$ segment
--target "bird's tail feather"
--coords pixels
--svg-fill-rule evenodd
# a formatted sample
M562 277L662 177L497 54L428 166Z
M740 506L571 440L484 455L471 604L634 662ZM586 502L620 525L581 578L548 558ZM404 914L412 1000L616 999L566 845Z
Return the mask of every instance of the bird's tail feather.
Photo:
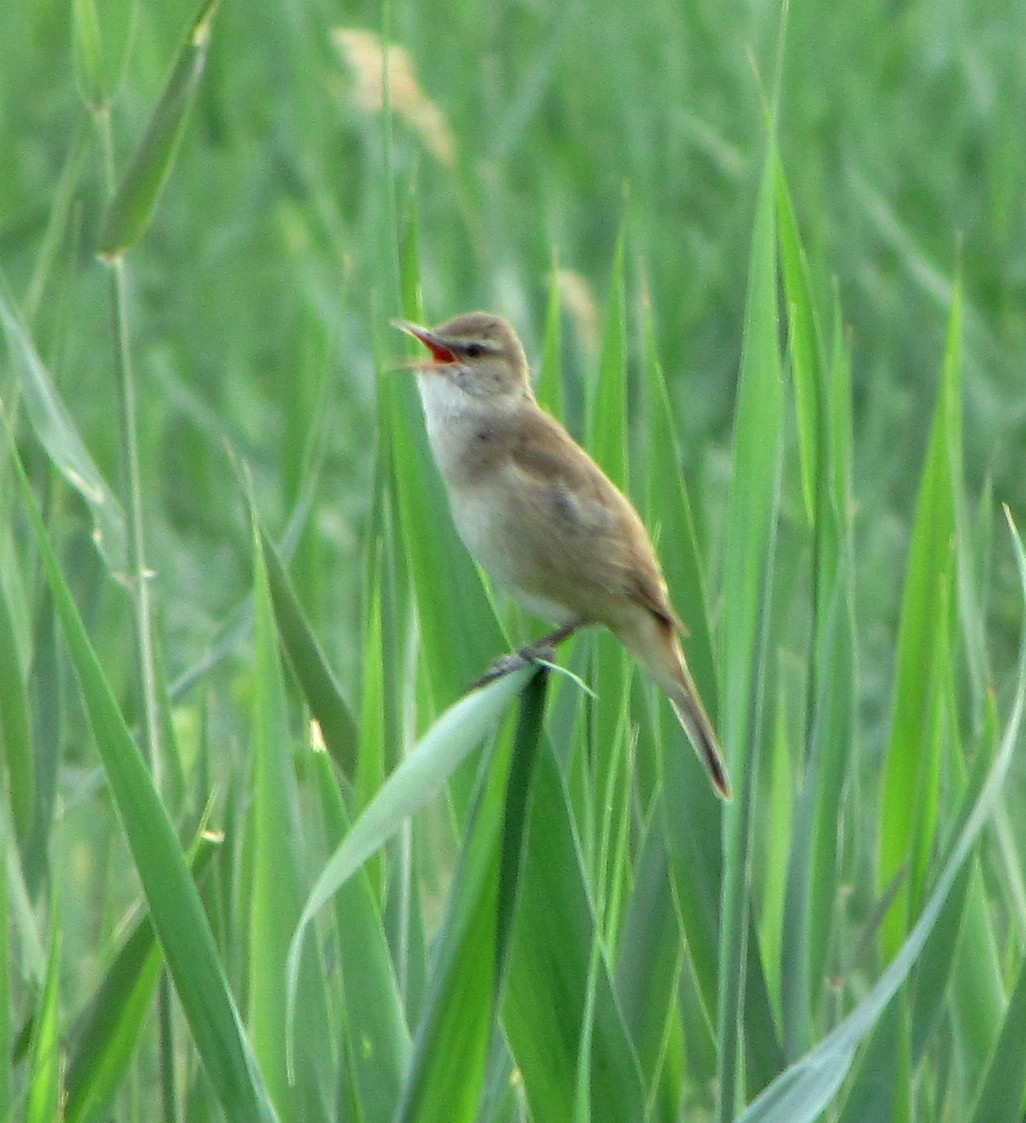
M705 710L687 665L672 619L648 613L635 615L628 626L620 625L616 634L638 658L668 697L681 724L706 770L717 793L726 800L731 800L731 788L726 765L712 723Z
M683 672L680 681L670 684L667 693L678 719L706 770L715 789L720 796L728 801L732 798L730 782L725 762L712 724L705 711L685 664L681 663Z

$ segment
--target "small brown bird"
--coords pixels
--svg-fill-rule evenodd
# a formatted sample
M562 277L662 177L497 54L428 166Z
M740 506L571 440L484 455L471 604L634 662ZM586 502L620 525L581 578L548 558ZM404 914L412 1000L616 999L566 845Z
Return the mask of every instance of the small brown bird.
M476 561L525 608L560 627L514 657L501 661L486 680L548 649L586 625L605 625L633 653L667 696L719 794L729 800L731 788L717 738L687 666L679 638L681 626L668 599L667 587L644 524L631 504L559 422L539 407L532 389L524 350L510 323L495 314L476 312L458 316L431 330L399 320L393 323L427 346L432 358L415 365L431 448L447 486L453 517L461 538Z

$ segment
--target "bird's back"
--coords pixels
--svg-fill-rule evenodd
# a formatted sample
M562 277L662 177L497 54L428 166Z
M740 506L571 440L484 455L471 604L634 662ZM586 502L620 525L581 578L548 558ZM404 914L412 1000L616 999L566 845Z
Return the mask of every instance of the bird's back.
M469 450L468 457L479 456L482 468L473 474L454 509L461 534L475 558L515 595L525 599L541 597L566 609L562 614L614 626L625 596L648 607L653 613L675 624L660 569L643 524L629 501L557 421L538 407L520 411L510 423L517 427L494 443L504 452L485 466L485 449Z

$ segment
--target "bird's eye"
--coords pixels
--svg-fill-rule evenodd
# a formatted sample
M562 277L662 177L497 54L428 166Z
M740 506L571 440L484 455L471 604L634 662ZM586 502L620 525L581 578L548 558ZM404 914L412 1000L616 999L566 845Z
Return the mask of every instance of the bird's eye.
M469 357L474 358L479 357L485 353L485 348L480 342L472 342L465 347L465 354Z

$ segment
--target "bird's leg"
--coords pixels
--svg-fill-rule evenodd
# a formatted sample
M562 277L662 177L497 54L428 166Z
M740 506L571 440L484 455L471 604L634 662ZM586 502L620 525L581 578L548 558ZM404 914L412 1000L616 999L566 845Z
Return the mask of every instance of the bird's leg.
M540 662L550 662L555 659L555 647L571 636L587 622L582 619L572 619L553 631L544 635L537 640L513 653L503 655L492 664L482 677L472 684L471 689L479 688L531 663Z

